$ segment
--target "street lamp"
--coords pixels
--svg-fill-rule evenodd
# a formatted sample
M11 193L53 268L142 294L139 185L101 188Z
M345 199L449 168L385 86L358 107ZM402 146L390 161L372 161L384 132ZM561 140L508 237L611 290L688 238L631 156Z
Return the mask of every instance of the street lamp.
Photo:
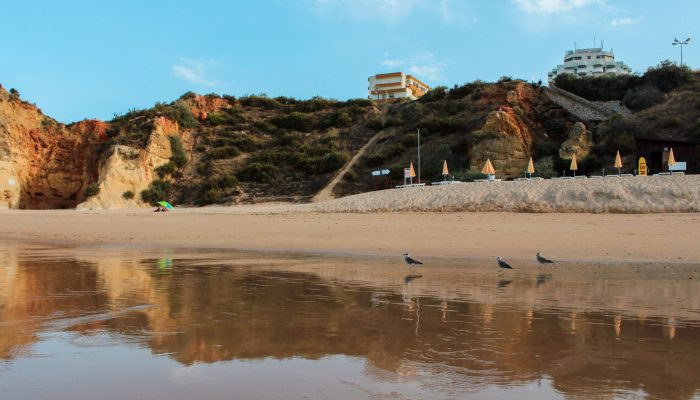
M674 38L674 40L672 43L672 45L679 45L681 50L681 57L680 66L682 69L683 65L683 46L689 44L690 38L685 39L687 40L681 41L680 41L676 38Z

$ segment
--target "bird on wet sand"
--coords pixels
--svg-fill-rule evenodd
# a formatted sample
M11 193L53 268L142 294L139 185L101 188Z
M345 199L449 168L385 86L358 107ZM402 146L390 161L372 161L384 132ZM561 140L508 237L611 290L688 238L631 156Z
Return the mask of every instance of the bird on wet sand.
M422 265L423 263L410 257L409 253L407 252L403 254L405 263L411 267L411 275L413 275L413 272L415 265Z
M537 261L541 264L553 264L554 262L540 255L539 251L536 256Z
M496 260L498 265L501 270L508 269L514 269L508 263L499 256Z

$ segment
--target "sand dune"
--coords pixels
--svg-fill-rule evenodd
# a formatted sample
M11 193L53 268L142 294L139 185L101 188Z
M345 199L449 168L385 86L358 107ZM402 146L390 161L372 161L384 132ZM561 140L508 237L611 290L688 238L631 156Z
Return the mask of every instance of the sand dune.
M487 211L544 212L629 213L700 212L700 175L671 176L658 176L593 179L541 180L481 183L468 183L445 186L435 186L388 190L359 194L331 201L293 207L289 210L323 212L434 211Z

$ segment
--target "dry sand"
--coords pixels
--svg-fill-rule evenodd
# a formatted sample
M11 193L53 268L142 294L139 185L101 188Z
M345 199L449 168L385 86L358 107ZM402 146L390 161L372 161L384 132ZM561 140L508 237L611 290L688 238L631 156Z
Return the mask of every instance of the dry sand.
M64 243L81 245L150 246L181 248L208 248L362 254L369 255L399 255L408 250L417 257L491 258L499 255L508 259L532 259L537 251L557 260L604 262L634 261L653 262L700 263L700 249L696 236L700 227L700 213L689 211L700 210L700 176L608 178L604 180L574 180L479 183L434 187L388 190L363 194L326 202L299 205L279 204L181 209L168 213L153 213L150 209L100 210L0 211L0 240ZM484 212L493 211L543 211L538 213ZM599 213L574 213L584 211Z
M409 212L393 213L266 213L270 209L280 210L281 206L179 209L171 213L154 213L149 210L78 211L72 210L32 211L0 211L0 239L5 240L93 245L140 245L179 248L208 248L320 252L377 255L399 255L408 250L417 257L491 258L499 255L508 259L532 259L537 251L553 259L575 261L603 261L700 262L700 247L695 236L700 226L700 214L575 214L479 213L458 212L446 213Z

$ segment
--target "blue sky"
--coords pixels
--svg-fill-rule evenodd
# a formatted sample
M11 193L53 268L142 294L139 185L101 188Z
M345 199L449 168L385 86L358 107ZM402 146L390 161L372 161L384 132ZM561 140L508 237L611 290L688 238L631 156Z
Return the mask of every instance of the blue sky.
M565 0L350 0L162 1L66 1L0 0L0 85L17 88L26 100L36 103L47 114L67 123L85 118L111 119L114 113L150 106L157 101L171 101L187 91L240 95L258 93L306 98L316 95L340 99L365 97L368 75L401 70L414 74L432 86L460 84L478 79L493 81L504 75L526 79L546 79L546 72L562 60L566 49L592 46L594 38L639 73L663 59L679 60L680 52L670 41L692 37L690 45L684 48L684 62L697 70L700 65L700 2L696 0L663 1Z

